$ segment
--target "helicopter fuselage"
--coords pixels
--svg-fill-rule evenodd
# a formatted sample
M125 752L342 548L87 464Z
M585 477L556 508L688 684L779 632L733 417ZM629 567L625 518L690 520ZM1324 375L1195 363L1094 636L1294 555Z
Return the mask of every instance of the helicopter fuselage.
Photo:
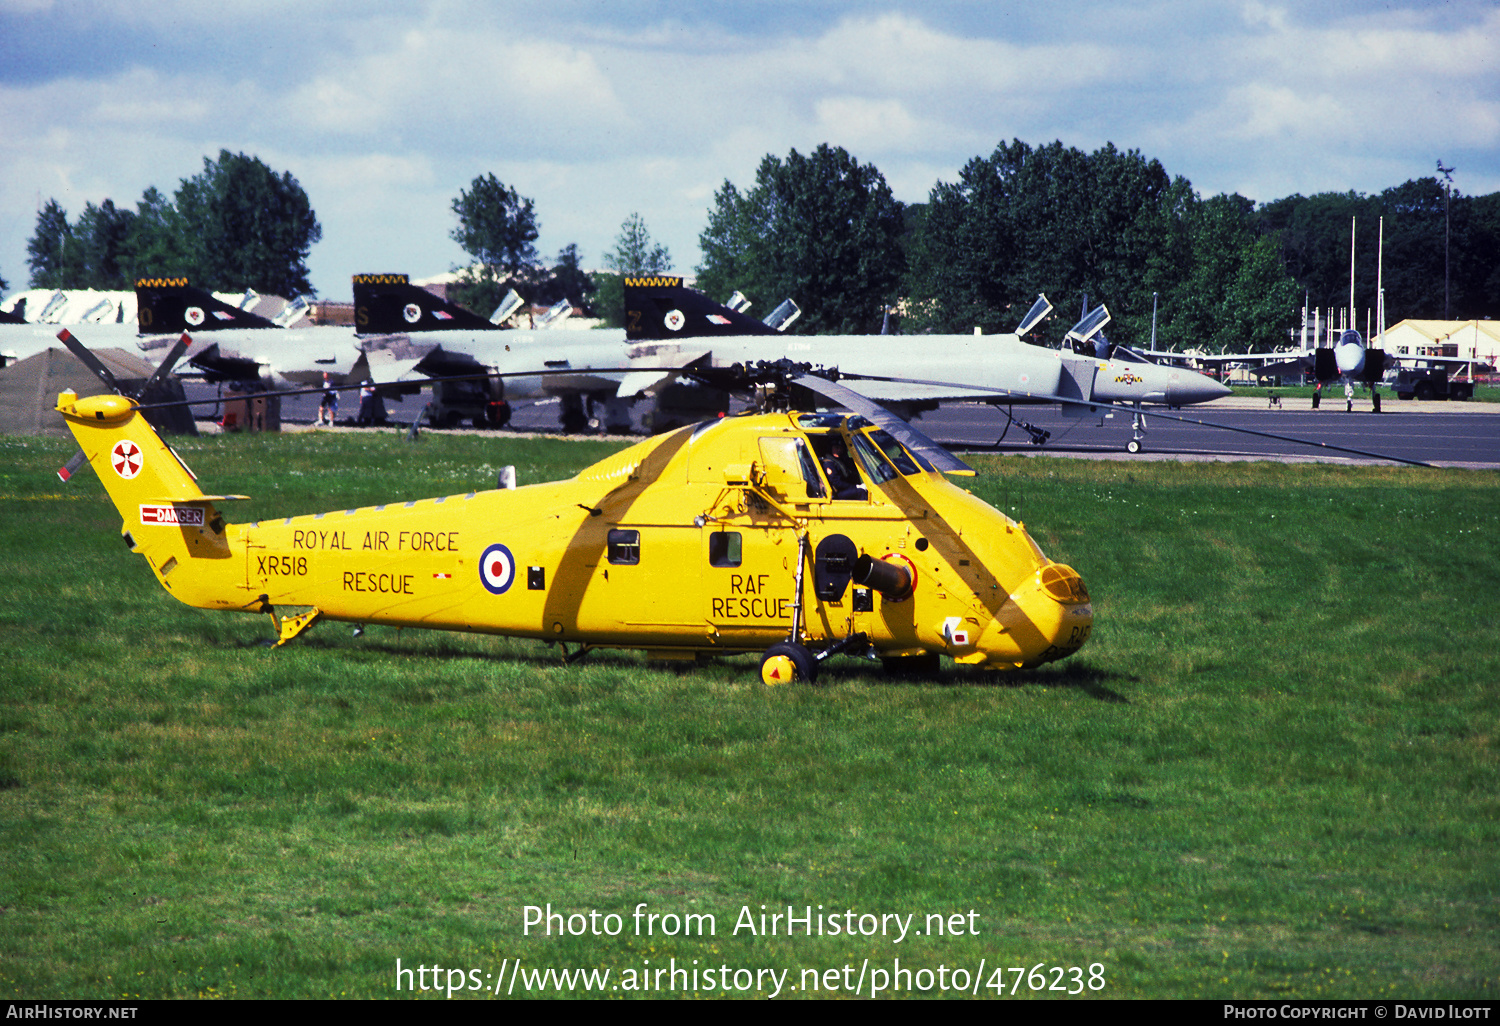
M272 613L284 642L318 619L491 633L585 646L637 648L662 658L757 651L789 638L816 650L862 634L861 650L884 658L944 654L960 662L1005 668L1033 667L1071 654L1086 641L1093 623L1089 595L1075 571L1045 557L1022 526L914 458L895 439L861 418L832 414L764 414L727 418L642 441L566 480L241 524L224 524L215 504L226 497L204 496L177 459L127 400L113 395L79 399L64 394L58 403L125 519L126 541L149 562L164 587L184 603L205 608ZM280 618L288 608L309 610L290 620Z

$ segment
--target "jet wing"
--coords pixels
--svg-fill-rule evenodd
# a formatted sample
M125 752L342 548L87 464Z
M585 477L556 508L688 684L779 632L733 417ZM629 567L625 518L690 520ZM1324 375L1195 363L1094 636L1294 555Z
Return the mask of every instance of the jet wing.
M712 351L705 349L684 350L681 346L638 346L632 347L628 371L620 383L616 393L619 398L630 399L644 392L653 391L671 382L682 372L688 368L708 365Z
M378 385L387 385L427 377L415 369L422 359L399 359L388 350L378 350L365 353L368 378Z
M222 350L217 342L211 342L195 352L190 351L186 362L202 371L209 382L220 380L235 380L254 381L260 379L262 368L258 360Z
M392 335L374 338L361 342L359 348L363 354L364 368L356 366L355 375L362 379L367 377L378 384L393 384L433 375L429 366L417 367L430 359L437 360L443 355L440 346L434 343L417 342L404 335ZM469 370L474 364L472 358L465 357L463 371Z
M636 371L625 374L616 391L617 398L630 399L642 393L654 390L665 384L670 383L678 374L677 369L660 369L647 371Z
M988 402L1005 401L1008 397L997 394L995 389L982 390L965 388L957 385L942 385L913 382L886 381L862 379L859 383L859 393L877 402L890 403L928 401L977 401Z

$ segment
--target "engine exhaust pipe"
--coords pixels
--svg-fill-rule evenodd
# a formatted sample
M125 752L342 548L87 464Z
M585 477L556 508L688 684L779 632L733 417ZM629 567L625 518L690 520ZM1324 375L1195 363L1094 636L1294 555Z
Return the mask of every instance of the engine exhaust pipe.
M874 559L867 554L860 555L855 564L853 578L856 584L874 589L890 600L897 601L904 599L911 593L912 585L911 576L907 570L890 562Z

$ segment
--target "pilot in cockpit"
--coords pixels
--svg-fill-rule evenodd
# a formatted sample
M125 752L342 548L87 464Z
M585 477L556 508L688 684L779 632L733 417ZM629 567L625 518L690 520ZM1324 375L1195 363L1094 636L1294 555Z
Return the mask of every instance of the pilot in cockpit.
M830 435L825 452L819 461L828 479L834 499L865 499L867 494L852 461L847 454L842 436Z

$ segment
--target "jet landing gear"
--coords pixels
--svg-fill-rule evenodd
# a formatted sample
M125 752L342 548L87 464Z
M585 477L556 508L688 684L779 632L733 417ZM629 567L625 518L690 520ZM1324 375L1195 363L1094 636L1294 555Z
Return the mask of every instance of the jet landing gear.
M589 429L590 412L587 407L585 398L581 393L562 396L559 422L565 434L581 434Z
M1131 454L1137 454L1141 452L1143 447L1143 441L1147 431L1145 421L1140 409L1140 404L1136 403L1132 419L1132 430L1133 436L1126 446L1127 452Z
M1011 409L1007 407L1007 424L994 445L998 446L1004 439L1011 425L1014 424L1026 432L1029 436L1029 440L1032 445L1041 446L1050 438L1051 432L1037 427L1029 423L1015 418Z

